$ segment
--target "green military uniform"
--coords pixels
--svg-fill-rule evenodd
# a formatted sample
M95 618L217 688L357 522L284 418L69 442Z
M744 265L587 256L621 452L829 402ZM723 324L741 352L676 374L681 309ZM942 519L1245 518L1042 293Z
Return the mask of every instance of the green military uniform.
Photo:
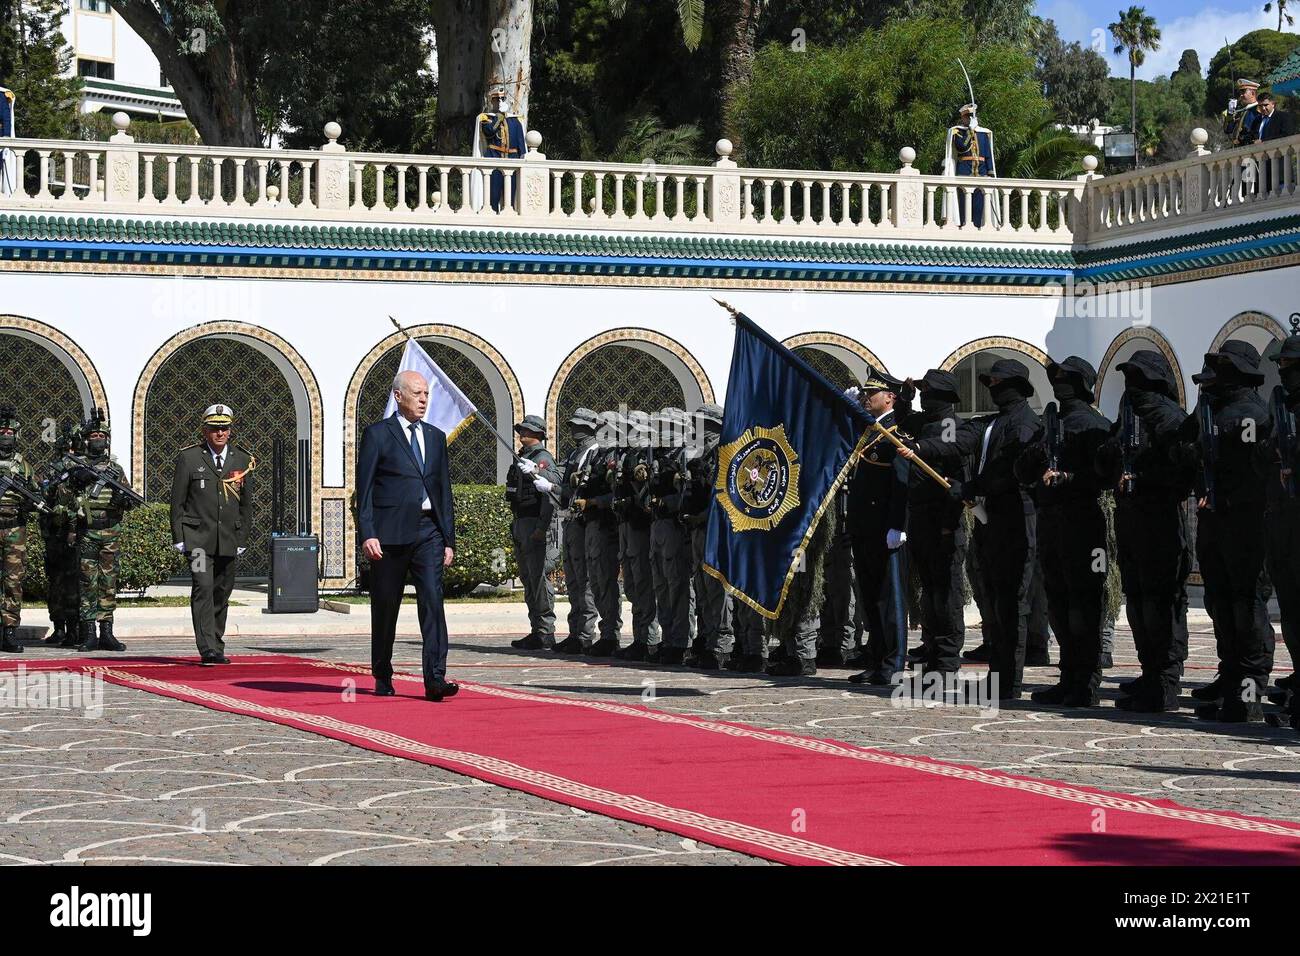
M127 486L125 473L108 449L109 425L94 408L90 417L83 426L82 435L86 442L85 465L73 463L67 479L75 494L78 533L76 549L80 567L80 605L79 616L82 642L78 648L83 651L104 650L120 651L126 648L112 635L118 577L120 524L129 504L123 495L108 482L114 481ZM104 439L91 439L92 434L104 434Z
M69 428L63 435L63 444L46 468L52 479L45 484L45 498L50 511L40 516L40 528L45 547L44 561L47 585L47 610L54 627L44 644L75 648L80 642L79 630L80 612L80 562L77 544L78 501L75 491L68 482L57 480L61 476L69 474L74 466L67 452L82 453L79 436L74 440Z
M550 648L554 646L555 620L555 591L547 575L558 557L558 551L551 548L551 531L555 516L555 499L550 491L543 492L534 485L538 477L557 486L562 481L551 453L539 442L518 452L518 458L534 463L535 470L527 474L514 462L506 475L506 494L513 516L511 528L514 555L523 586L530 626L529 637L512 642L513 646L525 649ZM545 425L538 416L530 415L515 426L515 432L528 431L542 438L546 437Z
M17 641L16 630L20 623L26 555L26 518L31 509L31 503L15 488L0 489L0 601L0 651L20 654L24 648ZM19 424L11 407L0 411L0 429L11 429L14 434L0 435L0 476L35 495L37 490L32 469L15 447Z
M204 661L224 659L224 637L229 599L234 586L238 555L246 548L252 521L252 476L257 459L231 442L218 456L205 442L182 449L175 460L170 503L171 529L175 546L190 558L192 583L191 612L197 647ZM204 424L230 424L234 418L227 405L210 406L204 417Z

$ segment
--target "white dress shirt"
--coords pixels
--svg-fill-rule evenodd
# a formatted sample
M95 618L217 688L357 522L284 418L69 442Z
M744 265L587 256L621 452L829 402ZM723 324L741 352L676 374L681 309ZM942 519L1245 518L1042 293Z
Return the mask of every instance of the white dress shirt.
M414 433L420 449L421 458L427 466L428 460L423 431L423 427L417 427ZM398 416L403 426L407 443L410 444L411 424L422 424L418 421L412 422L399 412ZM421 507L425 511L431 511L432 507L426 491Z

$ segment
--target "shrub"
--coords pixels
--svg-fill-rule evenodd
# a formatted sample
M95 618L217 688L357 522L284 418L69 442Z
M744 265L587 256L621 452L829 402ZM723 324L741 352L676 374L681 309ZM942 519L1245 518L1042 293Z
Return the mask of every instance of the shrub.
M143 592L150 586L164 583L184 569L186 559L172 547L169 504L151 503L132 510L123 519L119 541L119 565L118 590ZM33 515L28 520L27 553L24 586L24 599L39 600L46 598L48 585L44 567L45 545L40 532L37 516Z
M481 583L496 586L517 574L510 531L511 513L504 496L504 487L497 485L453 485L453 500L456 519L456 552L454 564L445 571L444 590L448 596L464 595Z

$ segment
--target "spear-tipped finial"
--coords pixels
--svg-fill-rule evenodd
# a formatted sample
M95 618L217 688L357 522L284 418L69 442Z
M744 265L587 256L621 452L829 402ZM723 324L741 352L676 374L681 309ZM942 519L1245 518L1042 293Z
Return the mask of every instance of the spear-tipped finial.
M410 334L390 313L389 318L396 329L408 338L412 338Z
M1293 334L1300 334L1300 312L1294 312L1289 317L1289 323Z
M728 303L718 298L714 297L714 301L721 307L725 309L730 315L730 320L734 326L737 318L741 313Z

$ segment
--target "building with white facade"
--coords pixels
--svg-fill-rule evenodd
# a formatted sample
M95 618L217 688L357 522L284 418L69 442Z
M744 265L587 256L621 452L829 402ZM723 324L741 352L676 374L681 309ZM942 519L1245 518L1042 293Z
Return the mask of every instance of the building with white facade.
M185 112L162 72L157 59L148 46L109 5L108 0L70 0L61 25L63 34L74 54L71 70L84 80L79 109L84 113L122 111L135 118L162 121L185 119Z
M0 400L16 400L29 422L79 418L94 404L109 409L117 456L149 498L165 500L175 450L197 439L200 411L218 400L236 408L240 443L265 460L274 437L282 438L304 492L287 509L301 509L323 541L325 587L344 587L358 572L350 504L358 429L379 416L403 340L390 315L416 334L503 433L526 412L544 415L553 436L572 408L693 406L726 397L733 328L713 298L727 300L845 385L874 364L898 375L920 376L930 366L955 370L965 382L965 411L980 410L988 400L975 376L998 356L1018 357L1033 369L1040 404L1050 396L1043 367L1048 358L1079 354L1099 368L1099 407L1112 415L1123 383L1115 367L1138 348L1158 349L1172 361L1189 405L1204 353L1235 337L1265 349L1300 308L1300 137L1212 155L1193 142L1185 160L1106 178L1088 175L1070 181L985 180L987 218L944 215L970 202L970 181L919 174L907 149L895 174L738 168L723 140L715 165L682 167L569 162L545 158L535 132L523 161L353 153L332 123L319 151L225 149L137 144L125 129L107 143L14 142L24 168L23 189L0 199ZM509 459L487 430L474 426L452 445L453 477L462 482L499 482ZM502 209L469 203L471 177L508 170Z

